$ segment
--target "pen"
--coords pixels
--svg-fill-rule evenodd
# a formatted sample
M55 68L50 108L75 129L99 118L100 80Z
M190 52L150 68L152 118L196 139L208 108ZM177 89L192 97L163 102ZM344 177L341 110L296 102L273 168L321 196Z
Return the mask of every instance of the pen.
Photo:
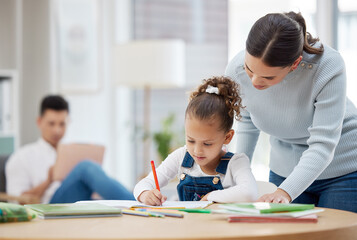
M191 213L210 213L213 211L210 209L177 209L180 211Z
M156 187L160 192L160 189L157 176L155 167L154 162L155 161L151 161L152 170L156 186Z

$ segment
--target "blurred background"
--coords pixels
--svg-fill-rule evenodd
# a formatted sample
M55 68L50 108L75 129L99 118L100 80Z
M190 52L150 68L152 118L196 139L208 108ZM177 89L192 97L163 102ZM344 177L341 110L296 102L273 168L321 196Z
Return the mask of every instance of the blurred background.
M184 144L184 114L190 92L204 79L216 75L222 75L228 62L236 53L245 48L245 40L252 25L260 17L271 12L300 11L306 19L308 31L321 39L323 43L331 46L341 52L347 66L348 84L348 96L357 105L357 71L355 57L357 53L357 1L349 0L180 0L0 0L0 154L10 154L21 146L37 140L40 135L36 125L40 101L44 95L51 93L61 94L70 102L70 123L63 142L84 142L104 144L106 148L104 168L108 174L117 179L129 188L133 188L138 179L150 171L149 160L154 159L158 165L163 155ZM268 136L261 134L252 162L253 173L258 180L268 180L269 147ZM152 67L160 61L147 53L144 63L139 63L140 56L130 58L124 51L141 49L141 54L158 42L160 47L167 43L174 45L164 45L172 52L170 61L161 61L159 70ZM233 140L229 148L233 152L237 143ZM132 43L142 44L129 48ZM160 78L168 83L159 82Z

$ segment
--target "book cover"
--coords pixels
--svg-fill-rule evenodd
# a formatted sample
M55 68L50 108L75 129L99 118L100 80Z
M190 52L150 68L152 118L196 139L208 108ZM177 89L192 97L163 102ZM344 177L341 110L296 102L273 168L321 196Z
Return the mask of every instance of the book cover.
M316 214L310 214L312 215L308 215L299 217L269 217L261 215L257 216L236 215L230 216L228 218L228 222L232 222L261 223L311 223L315 223L319 220Z
M92 217L115 216L120 216L122 212L121 209L113 207L100 204L96 204L74 203L69 204L29 204L25 206L37 212L39 217L46 218L64 218L69 217L67 218L80 217Z
M300 211L309 210L314 208L314 204L297 204L291 203L287 204L281 203L274 203L260 202L256 202L254 203L239 203L221 204L220 207L228 210L240 212L254 213L259 214L268 213L285 212L289 212Z
M218 209L212 210L212 213L217 213L234 215L247 216L256 216L275 217L294 217L294 218L303 216L308 215L319 213L324 211L324 209L318 209L314 208L314 209L305 210L301 211L283 212L266 213L260 214L261 213L242 212L234 211L226 209Z

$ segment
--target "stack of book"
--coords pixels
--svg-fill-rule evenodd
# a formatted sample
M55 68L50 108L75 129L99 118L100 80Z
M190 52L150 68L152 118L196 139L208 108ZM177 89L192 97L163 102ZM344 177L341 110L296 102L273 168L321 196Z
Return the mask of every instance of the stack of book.
M315 209L314 204L291 204L258 202L254 203L243 203L221 204L219 206L224 212L229 214L228 219L229 222L252 222L256 223L265 222L291 222L312 223L316 223L318 220L316 213L323 211L323 209Z

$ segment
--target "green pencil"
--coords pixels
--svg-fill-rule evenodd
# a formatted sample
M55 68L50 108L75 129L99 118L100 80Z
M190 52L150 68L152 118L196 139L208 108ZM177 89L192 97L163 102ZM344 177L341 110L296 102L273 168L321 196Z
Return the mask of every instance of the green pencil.
M197 209L194 208L190 209L177 209L180 211L191 213L210 213L213 211L210 209Z

